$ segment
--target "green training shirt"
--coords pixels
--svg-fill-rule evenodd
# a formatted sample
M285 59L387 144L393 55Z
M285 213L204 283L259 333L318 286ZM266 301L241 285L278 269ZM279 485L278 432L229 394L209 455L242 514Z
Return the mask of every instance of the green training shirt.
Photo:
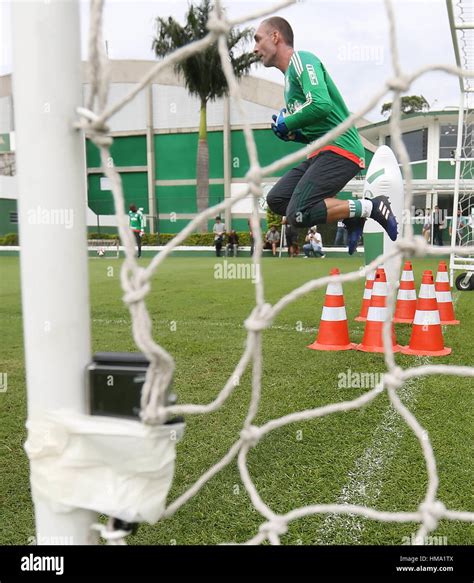
M304 51L294 51L285 75L285 85L284 94L287 111L285 122L290 131L299 129L309 141L313 141L324 135L351 115L339 91L320 60L312 53ZM351 128L329 144L351 152L364 161L364 149L358 132L355 126Z
M133 230L142 231L143 229L143 216L141 212L139 211L137 212L129 211L129 225Z

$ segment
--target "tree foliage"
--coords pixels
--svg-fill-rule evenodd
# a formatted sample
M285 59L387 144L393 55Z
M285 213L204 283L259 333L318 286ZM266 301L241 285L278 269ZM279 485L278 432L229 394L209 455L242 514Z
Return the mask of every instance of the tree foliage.
M206 103L227 94L228 88L217 47L215 42L204 50L194 54L175 66L177 72L182 73L186 87L191 94L199 97L202 103ZM186 17L184 27L172 17L164 18L156 17L156 35L152 44L152 49L157 57L164 57L179 48L203 38L209 33L206 25L213 8L212 0L204 0L198 5L190 4ZM238 77L248 74L250 67L257 59L253 53L242 52L243 47L251 40L253 33L251 27L241 30L234 28L229 32L227 39L229 51L229 57L234 73Z
M200 102L199 140L197 153L196 186L197 209L200 213L208 207L209 193L209 157L207 137L207 103L228 94L228 85L223 70L217 44L216 42L175 65L175 71L183 76L185 86L191 95L199 96ZM199 5L190 4L184 26L171 17L166 18L156 17L156 35L152 44L152 49L157 57L162 58L180 48L205 37L209 32L206 25L213 9L212 0L202 0ZM243 52L243 48L252 38L253 30L249 28L242 30L234 28L229 31L227 38L229 61L237 79L249 73L251 65L258 59L254 53Z
M403 96L401 99L401 110L403 114L410 114L421 111L427 111L431 108L428 102L422 95L412 95L410 96ZM392 110L393 102L387 102L382 105L381 114L385 116L389 116Z
M269 207L267 207L266 214L267 224L269 229L272 225L274 225L279 229L280 229L282 222L282 216L278 215L278 214L273 212Z

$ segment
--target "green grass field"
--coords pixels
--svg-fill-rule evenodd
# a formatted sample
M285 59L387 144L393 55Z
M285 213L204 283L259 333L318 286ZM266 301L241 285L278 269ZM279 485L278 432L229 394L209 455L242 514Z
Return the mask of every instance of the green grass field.
M390 406L385 393L364 408L282 428L269 434L249 455L249 470L263 499L276 512L282 513L306 504L344 502L363 504L380 509L415 511L425 495L427 475L418 440ZM147 303L154 322L154 336L177 360L174 387L180 403L208 403L216 397L241 355L246 334L243 322L254 306L254 285L248 280L219 280L214 278L215 258L171 258L166 261L155 277ZM322 288L288 307L263 334L263 376L261 405L256 424L299 410L356 398L368 388L338 388L338 374L346 372L383 372L383 355L354 352L315 352L305 347L315 339L325 292ZM8 374L8 391L0 393L0 544L26 544L34 532L27 459L22 447L25 440L26 397L18 258L4 257L0 259L1 282L2 362L0 371ZM439 497L449 509L473 511L473 459L474 417L472 379L439 376L414 380L400 391L404 400L431 437L440 476ZM231 541L242 542L255 535L263 519L252 507L234 462L219 474L171 518L154 526L142 525L128 544L212 544ZM187 416L185 436L178 446L175 477L169 501L184 492L199 476L222 457L239 436L250 398L250 375L248 370L233 395L218 412L205 416ZM90 259L91 314L93 351L136 351L130 331L130 317L121 300L118 260ZM293 522L282 544L400 544L418 528L413 524L386 524L358 518L317 516ZM361 259L328 259L324 260L263 259L266 300L272 303L309 278L326 275L334 265L344 273L359 268ZM472 347L474 294L455 292L456 313L462 325L445 327L445 343L453 349L452 355L440 358L396 356L401 367L428 362L473 365ZM344 286L351 340L361 341L365 325L353 321L360 309L364 281ZM471 524L442 520L432 535L446 537L448 544L469 544L472 540ZM417 289L424 269L437 267L432 260L414 260ZM397 324L398 343L408 343L410 327Z

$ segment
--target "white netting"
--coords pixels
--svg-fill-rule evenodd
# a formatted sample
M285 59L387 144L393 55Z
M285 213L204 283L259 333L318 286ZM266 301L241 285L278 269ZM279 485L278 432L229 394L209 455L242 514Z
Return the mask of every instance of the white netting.
M456 245L463 246L473 245L474 239L474 81L470 78L465 78L461 81L462 93L462 109L459 113L461 123L457 127L459 148L454 155L456 168L455 175L455 199L453 207L453 219L454 241ZM474 20L474 5L464 0L458 0L456 3L454 17L459 26L465 26L469 28L456 30L454 42L458 49L459 61L463 69L472 69L474 65L474 29L468 27ZM461 256L454 254L451 263L454 268L470 271L474 271L474 257Z
M474 241L474 124L474 93L467 93L465 99L465 106L462 133L462 137L459 184L457 208L453 208L453 224L455 232L455 244L464 247L473 245ZM474 258L472 255L468 256L462 256L455 254L455 264L457 269L466 269L469 271L474 271Z
M162 423L169 415L182 414L186 415L210 413L221 407L234 390L246 368L252 363L252 394L246 418L240 436L223 458L198 479L194 485L168 506L164 516L171 516L192 497L215 475L237 457L241 478L255 508L265 519L258 532L247 544L257 544L266 540L279 545L281 536L287 532L288 523L304 516L324 513L357 515L384 522L417 522L419 526L416 539L423 541L428 533L435 529L440 518L474 522L474 512L451 511L437 498L438 477L434 453L427 434L414 416L400 401L397 391L408 379L440 374L474 376L474 368L465 366L427 365L404 369L396 366L391 346L391 321L385 321L383 333L387 371L381 383L356 399L293 413L256 427L253 423L259 408L262 371L262 333L285 307L310 291L326 286L330 280L345 283L363 278L378 265L393 260L399 273L403 258L440 255L454 250L461 256L474 252L472 247L440 248L429 246L423 237L414 237L410 220L405 223L405 235L397 241L393 250L377 258L363 269L350 273L311 280L280 299L274 306L265 301L263 280L259 278L255 285L256 305L244 324L248 332L244 352L224 387L212 403L165 406L165 394L173 375L174 361L170 354L153 340L151 321L145 302L153 275L172 250L201 224L249 194L253 195L252 226L255 240L254 267L259 274L262 248L257 202L262 193L261 183L264 176L274 176L276 171L301 160L342 133L373 108L388 91L393 92L393 107L390 125L393 146L403 166L406 185L405 209L407 216L412 203L412 176L408 155L401 138L400 122L400 97L416 79L431 71L443 71L452 75L474 77L474 72L443 64L423 67L411 73L404 73L400 68L392 2L386 0L385 4L390 26L390 39L393 74L362 108L322 138L304 148L265 167L260 167L255 141L242 103L239 86L227 57L226 33L234 26L273 13L295 1L288 0L238 19L226 20L220 1L216 0L214 13L208 23L209 34L204 38L177 50L152 67L139 84L120 102L107 107L107 89L106 62L101 35L103 0L92 0L90 51L92 86L88 108L77 108L81 118L77 125L99 147L103 169L111 182L120 235L125 247L125 259L121 273L121 281L125 294L123 298L131 313L134 339L138 348L148 357L150 364L142 394L142 418L145 423ZM206 210L193 219L145 268L137 265L133 235L128 227L120 176L110 163L110 146L113 140L108 135L107 120L148 85L160 70L173 65L216 41L231 95L235 99L244 120L244 133L251 167L246 176L248 188L239 195ZM247 454L268 432L289 424L358 408L371 402L386 390L392 404L418 438L427 467L428 485L424 499L415 512L385 512L359 505L328 504L305 506L279 516L263 502L247 469ZM395 285L388 296L388 313L393 314L396 292ZM95 102L97 112L92 111Z

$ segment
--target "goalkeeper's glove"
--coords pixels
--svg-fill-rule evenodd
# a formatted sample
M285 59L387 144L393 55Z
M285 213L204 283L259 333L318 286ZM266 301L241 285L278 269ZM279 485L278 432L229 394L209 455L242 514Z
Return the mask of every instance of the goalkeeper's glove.
M271 124L271 127L276 136L284 141L289 141L288 134L288 129L284 120L284 113L286 113L286 109L282 108L277 116L275 113L272 117L274 123Z
M284 108L280 110L279 116L273 114L272 118L274 123L271 124L272 129L276 136L284 141L294 141L304 143L309 143L309 141L305 138L300 130L294 130L290 133L284 120L284 113L286 113L286 109Z

